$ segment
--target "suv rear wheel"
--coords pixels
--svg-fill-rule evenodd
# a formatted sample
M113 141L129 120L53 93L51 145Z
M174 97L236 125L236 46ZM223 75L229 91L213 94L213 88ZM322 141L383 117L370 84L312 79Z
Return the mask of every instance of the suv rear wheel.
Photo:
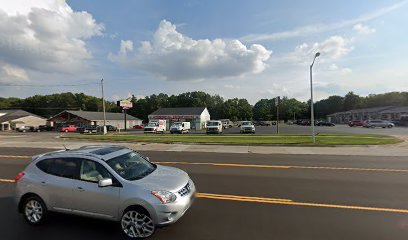
M24 201L23 210L24 217L27 222L32 225L38 225L44 222L44 220L47 214L47 209L44 203L39 197L35 196L30 196L32 197L29 197Z
M126 210L123 215L121 219L121 226L122 230L128 238L133 239L147 238L153 234L155 230L155 226L152 220L147 212L137 208L131 208Z

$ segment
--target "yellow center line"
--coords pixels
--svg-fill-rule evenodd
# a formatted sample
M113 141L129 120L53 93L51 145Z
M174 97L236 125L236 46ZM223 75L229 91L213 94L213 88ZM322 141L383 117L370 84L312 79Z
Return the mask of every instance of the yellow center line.
M357 210L366 211L388 212L393 213L408 213L408 209L402 209L386 208L376 207L358 206L344 205L332 204L316 203L298 202L288 199L264 198L244 196L226 195L217 194L201 193L197 193L196 196L198 198L203 198L220 200L224 200L246 202L255 202L272 204L289 205L295 206L314 207L332 208L341 209Z
M203 165L221 167L241 167L252 168L287 169L307 169L328 170L332 170L355 171L360 171L383 172L393 172L408 173L408 169L397 169L375 168L360 168L338 167L314 166L307 166L285 165L272 165L250 164L224 163L214 163L206 162L202 163L196 162L186 162L166 161L154 162L160 164L167 164L172 165L170 164L191 165ZM20 155L22 156L14 155L0 155L0 158L9 158L28 159L32 156L28 156Z
M9 155L0 155L0 158L19 158L23 159L32 158L31 156L23 156Z
M265 165L245 164L223 163L210 163L182 162L171 162L168 161L164 162L156 162L154 163L161 164L170 164L193 165L203 165L223 167L238 167L259 168L263 168L286 169L308 169L331 170L335 170L358 171L367 171L388 172L397 172L408 173L408 169L395 169L373 168L359 168L337 167L314 166L303 166L287 165L289 166L283 165Z
M225 163L200 163L194 162L196 163L190 162L171 162L167 161L165 162L156 162L154 163L161 164L173 164L192 165L208 165L212 166L229 167L243 167L262 168L284 168L286 169L291 167L289 166L269 165L261 165L247 164L243 164Z
M0 183L1 182L14 183L15 181L16 180L8 179L0 179Z

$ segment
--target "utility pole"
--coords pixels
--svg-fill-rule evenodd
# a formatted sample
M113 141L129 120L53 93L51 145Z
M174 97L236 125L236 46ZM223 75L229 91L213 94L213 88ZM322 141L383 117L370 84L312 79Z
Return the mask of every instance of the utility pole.
M279 96L275 98L275 104L277 112L277 124L276 122L277 130L277 134L279 134L279 106L280 96Z
M123 109L124 113L124 130L126 133L127 129L127 117L126 114L127 116L127 111L126 110L128 109L125 108Z
M104 92L104 88L103 84L104 80L102 79L101 79L101 85L102 93L103 109L103 122L104 120L103 129L103 134L105 135L107 133L106 124L106 112L105 105Z

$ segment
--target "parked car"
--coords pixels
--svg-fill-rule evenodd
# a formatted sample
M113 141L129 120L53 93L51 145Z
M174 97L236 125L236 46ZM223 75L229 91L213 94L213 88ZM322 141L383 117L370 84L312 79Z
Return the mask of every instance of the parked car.
M126 236L133 239L146 238L152 235L157 227L172 224L182 217L186 211L193 203L196 190L193 182L186 172L176 168L154 164L146 157L130 149L119 146L89 146L77 149L52 152L35 156L25 170L16 176L15 200L18 206L18 210L23 216L27 223L31 225L40 225L48 216L48 212L59 212L116 221Z
M32 127L28 126L22 126L18 128L15 129L19 132L25 132L30 131L30 128Z
M40 131L52 131L55 129L51 126L47 125L39 125L38 128Z
M318 121L316 124L316 126L335 126L335 124L329 122L323 121Z
M40 131L39 126L35 127L36 126L30 126L29 129L30 132L40 132L41 130Z
M233 126L233 122L231 120L227 119L220 119L221 123L222 121L223 129L232 128Z
M143 129L146 127L143 125L135 125L134 124L133 129Z
M310 126L311 125L311 121L309 120L297 120L296 124L299 125L306 126Z
M244 133L251 133L255 134L255 128L254 124L250 121L243 121L240 128L240 132L241 134Z
M68 125L70 126L66 126L62 127L60 131L63 132L76 132L78 127L79 126L72 125Z
M259 121L259 126L267 126L276 125L276 122L266 121Z
M190 129L190 122L176 122L172 124L170 128L170 132L171 134L175 133L179 133L181 134L185 133L189 133Z
M359 126L363 126L364 125L364 121L358 120L352 120L354 121L350 121L348 125L351 127Z
M214 133L219 134L223 132L223 126L221 121L217 120L211 120L207 122L207 126L206 131L207 134Z
M106 125L106 126L107 131L114 132L112 131L117 131L117 127L110 125Z
M387 128L391 128L395 126L394 124L388 121L380 120L369 120L365 121L363 126L367 128L373 128L378 127Z
M92 125L90 126L80 127L76 129L76 131L82 134L96 134L98 131L98 126ZM103 129L102 130L103 132Z

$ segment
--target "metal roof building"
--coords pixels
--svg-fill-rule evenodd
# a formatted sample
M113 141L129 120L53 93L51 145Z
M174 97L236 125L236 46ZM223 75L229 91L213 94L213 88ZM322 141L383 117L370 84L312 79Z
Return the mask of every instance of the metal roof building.
M46 123L46 119L44 118L23 110L15 109L17 110L0 110L0 131L14 130L19 128L23 126L37 127L40 125L45 125Z
M48 119L48 121L53 123L57 128L66 125L86 126L93 125L99 126L103 126L104 120L103 112L81 111L74 111L66 110ZM119 129L124 129L124 113L118 113L106 112L106 125L111 125ZM127 128L131 128L136 125L142 125L142 120L133 116L126 114Z
M361 121L379 119L393 121L397 121L401 119L401 116L408 115L408 106L385 106L383 107L379 107L359 109L355 109L343 112L339 112L328 115L327 117L330 122L337 123L347 123L354 120L363 120Z
M162 119L166 120L167 124L166 125L168 129L173 122L190 122L193 129L202 129L206 127L206 122L210 120L210 115L206 107L182 107L178 108L161 108L152 113L148 116L149 120L156 119Z

